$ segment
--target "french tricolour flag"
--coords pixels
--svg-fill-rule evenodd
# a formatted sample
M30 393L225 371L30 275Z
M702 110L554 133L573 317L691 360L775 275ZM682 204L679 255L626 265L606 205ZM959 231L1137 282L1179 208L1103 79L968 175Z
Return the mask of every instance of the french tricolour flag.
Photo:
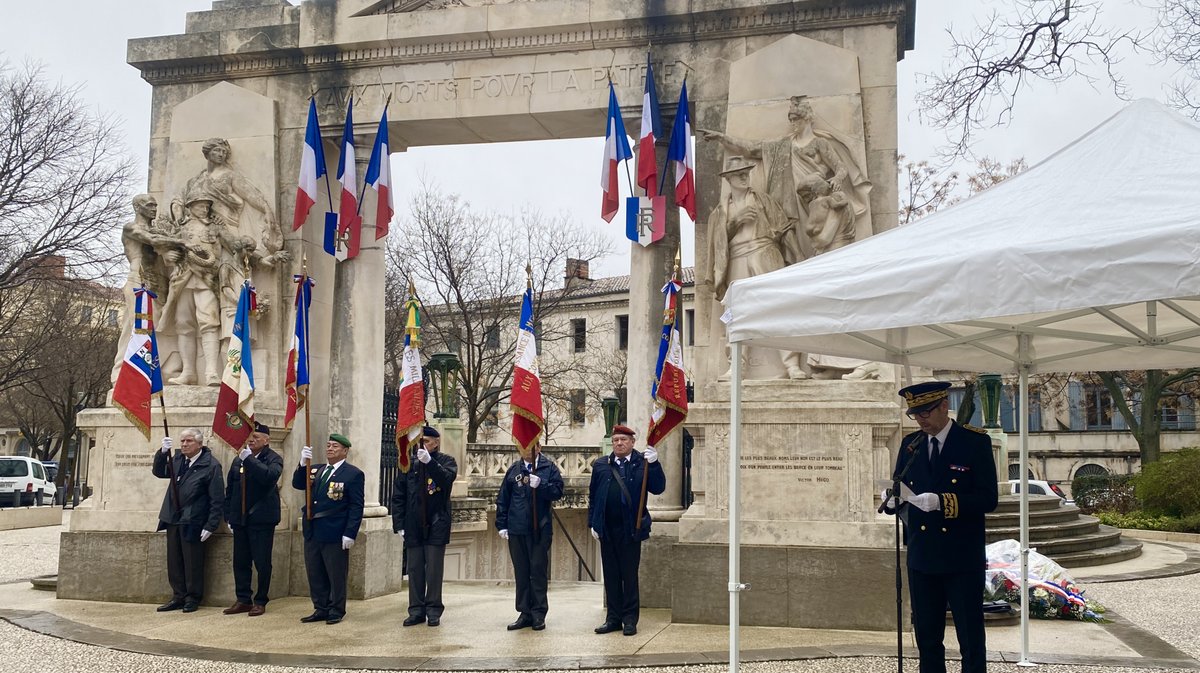
M605 152L601 180L603 193L602 210L602 217L606 222L610 222L619 209L619 182L617 177L618 163L632 158L632 154L617 101L614 86L610 80Z
M219 389L213 424L213 432L235 449L241 449L253 428L255 387L251 351L250 317L256 306L255 291L248 278L244 283L239 296L232 332L226 355L226 364Z
M113 403L123 411L126 416L145 436L148 442L150 435L152 397L162 394L163 384L153 321L153 300L157 296L143 286L134 290L134 306L135 318L132 332L113 391Z
M665 295L664 320L656 369L656 378L652 393L654 403L647 440L648 446L657 446L677 427L686 419L688 408L686 375L684 368L680 333L681 313L678 306L678 299L682 286L677 277L667 283L662 290Z
M377 195L375 238L379 240L388 234L390 221L394 212L390 183L390 170L387 110L385 106L380 122L364 181L376 191Z
M310 99L310 103L300 167L294 213L293 230L299 230L306 220L311 208L315 203L318 193L318 179L327 173L315 103L315 99Z
M341 185L341 192L339 210L338 242L335 257L340 261L352 259L358 255L361 244L361 224L358 213L357 194L357 183L352 114L353 101L352 96L348 103L337 174L337 178Z
M643 188L647 197L657 196L658 180L656 158L654 146L657 138L661 137L661 122L652 65L647 54L647 66L637 161L637 184Z
M694 159L691 145L692 130L690 120L686 84L686 79L682 86L675 119L669 144L667 160L674 166L675 192L675 204L685 209L690 219L695 223L696 217Z
M288 367L285 376L285 389L286 399L284 427L291 428L299 410L306 404L310 382L308 349L309 341L309 311L315 282L307 273L293 276L293 282L297 283L296 308L296 317L292 345L288 355Z
M524 455L541 437L544 425L544 418L537 355L537 348L532 303L532 289L527 287L523 299L516 345L512 388L510 398L510 408L512 415L512 434L514 442Z

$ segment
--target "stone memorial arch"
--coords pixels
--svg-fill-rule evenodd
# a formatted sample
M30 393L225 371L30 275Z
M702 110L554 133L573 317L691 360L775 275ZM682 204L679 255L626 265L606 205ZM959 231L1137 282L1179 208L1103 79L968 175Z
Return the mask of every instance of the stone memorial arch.
M352 97L361 177L380 114L388 99L392 152L415 146L593 137L603 134L610 77L631 130L637 128L649 48L667 129L681 84L687 77L693 128L722 132L724 140L696 143L697 204L697 401L690 426L698 439L697 504L684 514L677 479L651 507L662 522L647 552L644 605L673 607L679 620L721 620L725 599L721 547L723 448L728 429L728 386L719 376L728 366L714 288L712 212L731 193L720 175L736 144L750 163L753 190L781 202L794 262L832 245L896 226L896 61L911 47L914 0L709 0L698 2L607 0L304 0L215 0L210 11L188 13L184 34L131 39L127 59L153 88L148 189L168 230L188 220L192 202L202 202L251 243L214 243L213 254L231 256L228 275L213 276L220 287L237 282L246 265L268 309L254 325L258 418L275 429L271 443L295 466L304 433L283 431L283 369L291 332L292 277L304 256L318 281L312 307L312 426L315 440L339 431L355 442L349 459L367 472L367 516L351 562L351 597L363 598L400 589L400 546L378 497L382 368L361 366L382 359L384 247L366 227L360 257L339 266L320 250L323 195L301 232L290 228L309 97L315 97L332 174L348 98ZM853 567L840 581L876 562L887 525L873 520L871 479L886 472L887 448L899 425L891 383L776 377L748 393L749 441L766 443L748 487L773 490L750 495L747 516L753 529L747 567L761 562L782 573L798 563L797 545L820 547L820 565ZM59 596L151 602L165 592L162 537L152 534L164 485L150 475L151 447L114 409L82 413L79 423L95 441L89 476L94 493L75 513L63 538ZM681 224L672 215L665 244L632 249L628 399L648 399L661 310L659 287L670 270ZM199 375L166 387L171 430L210 426L215 389L205 383L207 336L188 347L168 338L163 350L168 377L190 356ZM275 545L277 592L306 594L296 523L302 497L288 486L289 467L282 478L285 512ZM869 627L875 615L808 615L799 601L780 617L749 594L743 599L750 622ZM228 545L217 536L209 565L209 600L223 602L229 592ZM784 167L792 145L829 169L803 193ZM800 459L827 468L832 481L796 483L790 471ZM824 155L793 138L801 102ZM800 400L816 400L828 413L791 416ZM678 438L674 447L661 447L669 474L679 470ZM634 427L647 427L649 403L628 409ZM788 591L799 593L813 578L800 572ZM457 562L478 565L466 543ZM216 139L225 139L222 160L212 159ZM163 433L156 409L153 447ZM888 598L868 608L887 615ZM213 446L225 466L233 453ZM370 189L362 212L375 212ZM518 163L503 170L538 170ZM801 361L805 375L820 368Z

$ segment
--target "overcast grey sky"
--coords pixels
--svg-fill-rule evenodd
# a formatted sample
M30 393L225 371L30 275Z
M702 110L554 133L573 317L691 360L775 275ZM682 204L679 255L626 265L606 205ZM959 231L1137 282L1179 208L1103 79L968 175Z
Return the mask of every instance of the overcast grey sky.
M144 172L149 130L150 88L125 61L127 38L182 33L186 12L209 9L211 0L71 0L50 4L5 0L0 28L0 50L10 62L31 58L43 62L50 77L84 84L83 97L89 104L122 117L129 151ZM599 171L604 129L597 129L598 138L534 143L421 148L393 156L393 181L397 190L397 208L403 217L408 198L422 176L448 192L460 193L477 208L515 215L528 206L550 215L565 214L576 221L610 234L616 254L592 270L594 276L628 273L628 246L620 220L606 225L599 217ZM1035 164L1124 106L1102 82L1095 88L1079 81L1060 87L1040 85L1019 101L1012 125L980 134L976 147L979 154L1006 161L1020 156ZM939 132L921 126L913 103L919 75L938 69L950 44L944 32L948 26L967 27L988 13L1009 7L1009 0L917 0L917 47L898 65L899 151L913 159L932 156L942 140ZM1163 86L1171 73L1142 59L1131 58L1121 66L1133 96L1163 99ZM1104 11L1111 24L1150 28L1154 17L1148 9L1108 1ZM552 181L528 181L521 172L502 169L513 161L554 167ZM692 264L691 225L684 216L684 264Z

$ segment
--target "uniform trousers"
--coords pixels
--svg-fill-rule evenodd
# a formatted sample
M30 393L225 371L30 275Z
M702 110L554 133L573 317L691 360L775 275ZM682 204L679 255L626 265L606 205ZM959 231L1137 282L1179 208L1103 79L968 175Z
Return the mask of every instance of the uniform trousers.
M343 550L341 542L324 543L305 539L304 548L304 556L311 597L315 613L325 615L330 618L340 618L345 616L349 550Z
M986 648L982 601L983 573L978 571L937 574L925 573L909 568L908 575L914 627L920 660L920 673L946 673L944 640L945 630L945 611L948 604L953 616L961 654L963 673L983 673L986 669Z
M638 623L640 611L639 580L638 576L640 563L641 542L634 540L622 531L606 530L600 541L602 568L603 572L607 610L606 622L634 626Z
M442 591L444 568L445 545L423 545L421 546L406 546L409 587L409 601L408 614L412 617L440 618L444 611Z
M274 534L275 530L274 526L248 526L233 525L233 566L236 598L239 603L265 606L269 600L268 596L272 573L272 555ZM252 576L252 565L258 576L258 587L252 598L251 590Z
M166 529L168 579L173 593L173 601L200 604L204 591L204 543L186 541L184 534L185 525L171 524Z
M521 535L509 534L508 545L513 566L516 589L516 609L522 615L531 617L536 621L543 621L548 611L548 587L549 555L552 539L552 531L543 529L536 539L531 535Z

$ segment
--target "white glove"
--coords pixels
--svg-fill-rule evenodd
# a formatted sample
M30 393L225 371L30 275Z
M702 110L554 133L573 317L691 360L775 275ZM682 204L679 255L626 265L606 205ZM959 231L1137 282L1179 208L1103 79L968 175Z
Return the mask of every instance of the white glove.
M355 540L356 539L344 536L342 538L342 549L347 550L351 549L355 545Z
M509 533L507 529L501 529L498 533L501 538L505 540L509 540Z
M898 497L889 497L889 489L886 489L881 492L880 496L881 500L885 502L885 506L887 509L896 510L901 503Z
M932 493L923 493L911 496L908 500L912 505L926 512L930 512L936 510L940 510L941 506L938 494Z
M594 529L590 529L591 534L596 540L600 540L600 536L598 532Z
M401 537L402 541L405 537L405 532L403 528L400 530L395 532Z
M312 448L308 446L304 446L301 451L300 458L300 464L301 466L305 465L306 461L311 461L313 455L312 452Z
M243 448L239 453L239 458L243 461L251 455L252 451L248 448Z
M534 489L538 488L541 482L541 478L534 474L530 474L529 479L529 486Z
M658 459L658 452L652 447L647 447L644 453L645 460L649 463L655 463Z
M200 542L205 542L211 537L212 533L207 530L202 530L200 534Z
M421 447L416 451L416 456L419 461L424 464L428 464L431 459L431 455L425 448Z
M164 437L162 441L161 448L160 450L164 453L169 453L172 448L172 441L170 437Z

